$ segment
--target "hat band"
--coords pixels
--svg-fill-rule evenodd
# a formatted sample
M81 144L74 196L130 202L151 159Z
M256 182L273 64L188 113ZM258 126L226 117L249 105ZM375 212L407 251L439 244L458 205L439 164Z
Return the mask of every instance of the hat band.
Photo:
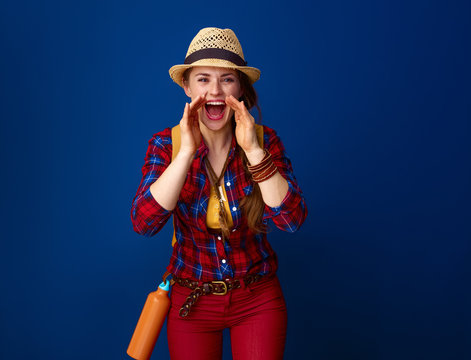
M206 59L217 59L226 60L231 62L238 66L246 66L247 64L244 59L235 53L228 50L216 48L207 48L196 51L189 55L185 59L184 64L191 64L199 60Z

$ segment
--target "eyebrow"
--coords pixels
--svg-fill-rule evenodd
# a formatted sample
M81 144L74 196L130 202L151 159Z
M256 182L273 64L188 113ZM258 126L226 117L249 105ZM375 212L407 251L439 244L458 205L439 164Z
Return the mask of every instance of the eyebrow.
M209 78L210 74L204 73L203 73L198 73L194 76L208 76ZM235 74L231 73L225 73L227 74L222 74L221 77L230 76L236 76Z

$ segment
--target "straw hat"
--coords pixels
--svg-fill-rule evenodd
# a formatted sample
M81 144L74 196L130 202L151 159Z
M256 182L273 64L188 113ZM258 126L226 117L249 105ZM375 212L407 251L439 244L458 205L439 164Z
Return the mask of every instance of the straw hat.
M190 44L185 59L184 64L174 66L169 69L169 73L174 82L183 87L182 78L184 71L195 66L206 66L236 69L246 74L252 83L258 80L260 76L260 70L253 67L248 67L243 54L242 48L234 32L230 29L222 29L210 27L199 31Z

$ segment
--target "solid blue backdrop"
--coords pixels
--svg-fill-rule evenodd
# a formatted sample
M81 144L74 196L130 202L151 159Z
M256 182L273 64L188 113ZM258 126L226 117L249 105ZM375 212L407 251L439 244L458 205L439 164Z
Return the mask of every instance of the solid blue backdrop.
M88 1L2 2L0 6L1 131L2 201L0 359L127 359L125 352L148 291L154 290L170 256L171 226L149 239L133 233L129 212L131 201L139 184L147 143L154 133L179 122L187 97L168 77L168 68L183 61L189 42L200 28L210 26L233 28L240 39L248 63L263 70L257 85L265 124L276 129L284 143L307 201L310 216L300 231L291 235L274 230L269 236L280 260L279 274L288 304L290 322L285 359L463 359L471 357L470 267L471 243L470 46L469 1L351 1L341 0L329 2L273 1L243 3ZM158 341L153 359L168 359L165 331ZM225 358L230 358L230 346L226 341Z

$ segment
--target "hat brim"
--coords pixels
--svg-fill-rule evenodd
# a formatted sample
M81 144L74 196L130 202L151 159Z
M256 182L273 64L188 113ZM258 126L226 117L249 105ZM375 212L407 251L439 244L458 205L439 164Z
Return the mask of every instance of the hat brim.
M256 68L252 67L244 66L239 66L229 61L220 59L204 59L196 61L190 64L178 65L172 66L169 70L169 74L172 79L176 83L183 88L183 73L188 69L197 66L206 66L211 67L226 68L238 70L246 74L252 84L257 81L260 77L260 70Z

